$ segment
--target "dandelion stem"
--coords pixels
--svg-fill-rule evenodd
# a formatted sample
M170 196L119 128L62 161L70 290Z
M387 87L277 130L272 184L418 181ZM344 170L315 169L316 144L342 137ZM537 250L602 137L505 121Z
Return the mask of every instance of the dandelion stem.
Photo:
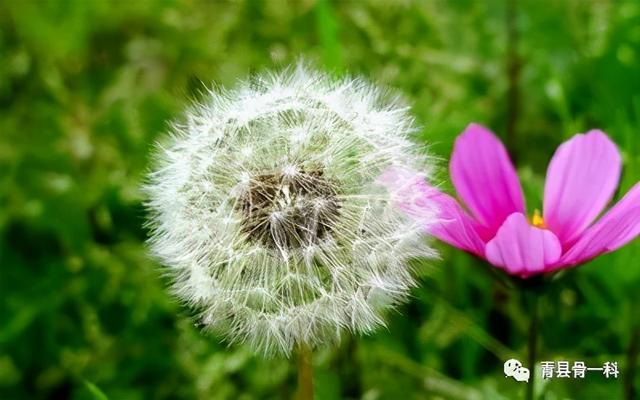
M301 344L298 350L298 387L297 400L313 400L313 377L312 354L312 350L307 345Z
M528 291L530 318L528 342L528 362L527 366L530 370L530 377L527 385L526 394L526 400L534 400L534 390L536 373L535 370L535 366L537 355L538 329L539 321L539 298L540 294L534 291Z

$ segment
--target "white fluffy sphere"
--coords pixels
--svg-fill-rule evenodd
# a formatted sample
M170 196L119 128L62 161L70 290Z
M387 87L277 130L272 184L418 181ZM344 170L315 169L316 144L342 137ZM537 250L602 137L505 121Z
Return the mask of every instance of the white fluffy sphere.
M367 332L383 323L382 312L406 297L414 281L407 263L408 259L434 255L421 236L429 218L423 217L418 225L393 206L394 193L388 192L376 179L390 167L429 171L424 158L416 153L407 137L415 131L414 121L397 99L359 79L336 80L300 65L277 74L262 75L229 91L210 92L204 102L188 110L182 123L176 123L168 143L158 149L156 164L146 186L149 200L152 251L173 277L175 295L198 311L201 324L232 342L246 342L258 352L287 354L297 345L313 346L338 340L342 331Z

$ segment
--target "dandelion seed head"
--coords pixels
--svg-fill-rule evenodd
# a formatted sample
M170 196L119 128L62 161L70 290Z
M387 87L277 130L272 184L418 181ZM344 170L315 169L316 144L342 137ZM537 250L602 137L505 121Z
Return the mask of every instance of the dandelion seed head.
M261 75L228 91L210 92L205 101L188 110L183 123L175 123L168 144L159 147L154 168L146 185L152 232L149 242L153 253L172 275L175 295L198 311L200 324L230 341L247 343L258 352L288 354L298 343L313 346L337 342L342 332L367 332L383 324L383 312L405 299L414 282L407 260L417 257L432 257L434 253L421 236L428 219L415 223L394 207L394 195L377 182L377 177L392 166L430 171L427 159L415 150L408 138L417 129L401 101L358 78L334 79L300 65L280 73Z

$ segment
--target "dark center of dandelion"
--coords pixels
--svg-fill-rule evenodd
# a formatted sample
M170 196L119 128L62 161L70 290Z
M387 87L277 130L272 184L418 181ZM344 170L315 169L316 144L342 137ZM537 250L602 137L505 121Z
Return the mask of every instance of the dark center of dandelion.
M332 228L333 222L338 215L340 206L334 185L324 177L321 168L307 171L292 168L287 171L260 174L252 177L248 187L239 198L237 208L242 214L242 227L252 240L274 248L296 248L318 243Z

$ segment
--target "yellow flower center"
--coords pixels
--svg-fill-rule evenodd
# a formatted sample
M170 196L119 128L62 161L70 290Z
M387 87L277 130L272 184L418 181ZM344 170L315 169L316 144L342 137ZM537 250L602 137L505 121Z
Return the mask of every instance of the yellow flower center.
M540 228L545 229L547 228L545 224L544 220L539 210L535 209L534 212L533 216L531 218L531 224L536 227Z

